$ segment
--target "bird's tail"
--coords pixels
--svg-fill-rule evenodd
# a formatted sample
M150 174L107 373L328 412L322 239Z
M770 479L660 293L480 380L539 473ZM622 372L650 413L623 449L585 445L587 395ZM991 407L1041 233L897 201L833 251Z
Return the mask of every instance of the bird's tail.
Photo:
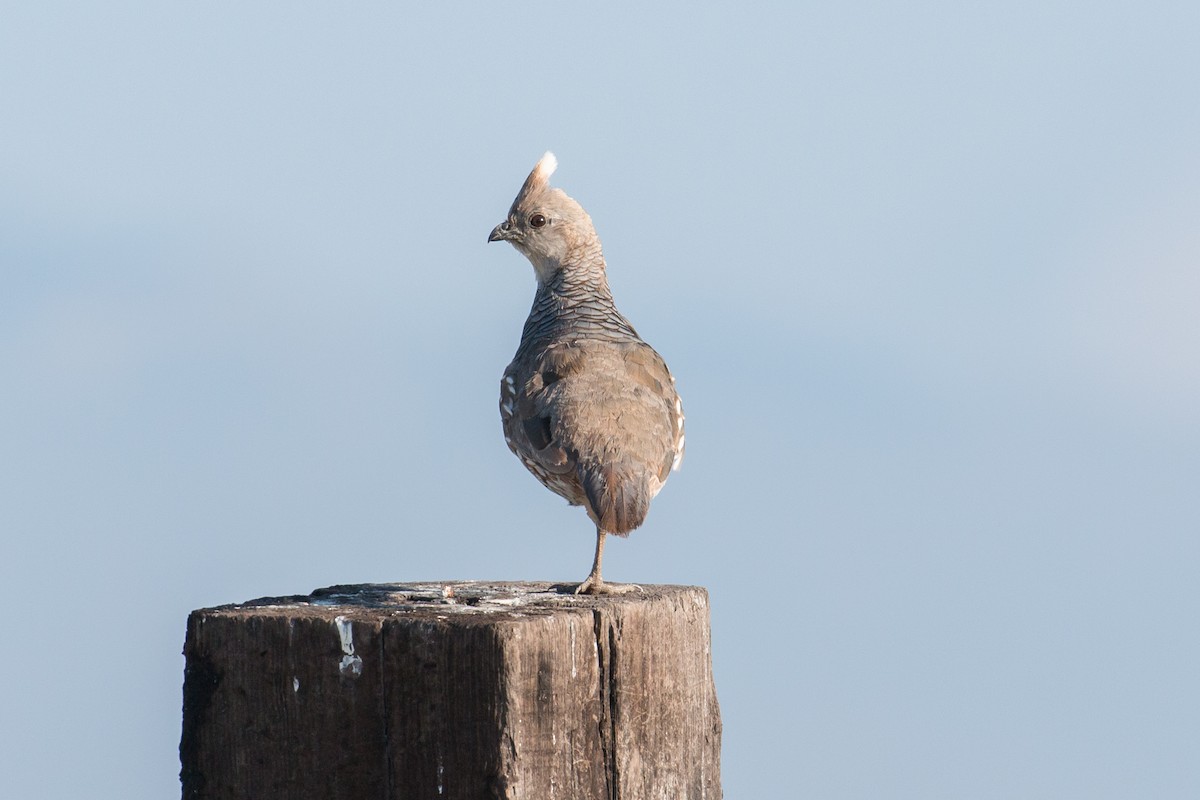
M602 531L623 536L640 526L648 513L651 496L648 483L641 470L630 464L618 462L614 464L600 465L578 465L579 476L587 497L593 517Z

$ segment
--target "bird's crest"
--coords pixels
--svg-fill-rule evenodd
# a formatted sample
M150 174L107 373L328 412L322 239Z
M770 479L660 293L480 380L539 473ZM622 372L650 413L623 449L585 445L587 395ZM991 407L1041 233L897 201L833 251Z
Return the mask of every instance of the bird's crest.
M525 181L513 204L515 210L525 199L546 190L549 185L549 179L556 169L558 165L557 159L552 152L547 151L537 163Z
M536 179L540 183L548 183L550 176L556 171L558 164L557 159L552 152L548 151L539 159L530 176L530 180Z

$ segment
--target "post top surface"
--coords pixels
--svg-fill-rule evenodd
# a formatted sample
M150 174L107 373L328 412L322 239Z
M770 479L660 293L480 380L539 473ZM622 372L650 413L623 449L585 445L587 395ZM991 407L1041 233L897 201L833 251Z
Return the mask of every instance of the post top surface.
M274 616L331 619L337 616L353 618L392 616L455 620L467 623L494 620L498 617L519 618L566 612L587 612L601 608L628 607L665 601L685 602L708 607L707 591L703 587L672 585L641 585L638 590L616 595L577 595L572 592L574 585L548 582L474 581L444 581L338 585L317 589L307 595L262 598L199 610L200 614L237 617Z

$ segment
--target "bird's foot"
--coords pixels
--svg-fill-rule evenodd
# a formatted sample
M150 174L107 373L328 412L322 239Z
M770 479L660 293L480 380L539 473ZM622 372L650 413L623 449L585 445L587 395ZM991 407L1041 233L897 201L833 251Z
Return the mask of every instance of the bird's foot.
M606 595L617 595L643 591L642 587L635 584L616 584L607 582L595 575L591 575L574 590L575 594Z

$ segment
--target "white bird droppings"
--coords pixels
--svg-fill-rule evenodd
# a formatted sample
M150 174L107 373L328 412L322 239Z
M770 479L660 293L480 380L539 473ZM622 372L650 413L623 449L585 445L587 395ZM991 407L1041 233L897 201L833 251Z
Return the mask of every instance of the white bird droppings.
M341 642L341 646L344 654L339 663L339 671L341 675L356 678L361 675L363 667L362 659L354 651L352 623L343 616L339 616L334 619L334 623L338 631Z
M570 622L571 644L571 675L573 679L577 677L576 650L576 632L574 619Z

